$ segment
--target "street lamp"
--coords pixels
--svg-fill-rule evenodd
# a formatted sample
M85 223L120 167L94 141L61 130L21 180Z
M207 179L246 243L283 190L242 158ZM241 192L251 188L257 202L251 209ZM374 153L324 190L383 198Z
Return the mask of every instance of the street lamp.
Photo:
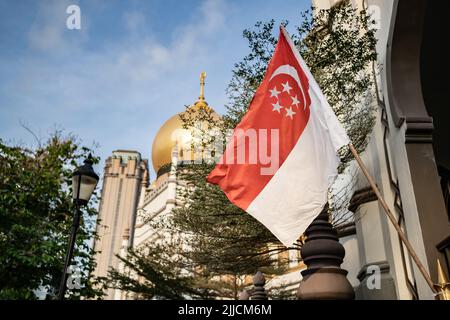
M72 176L72 185L73 199L75 206L70 241L69 239L69 244L59 290L58 295L58 300L63 300L66 290L66 285L68 274L68 268L70 265L74 249L77 231L79 227L81 214L80 210L80 206L87 204L94 191L99 179L98 175L94 171L92 165L93 163L91 153L84 162L84 164L75 170Z

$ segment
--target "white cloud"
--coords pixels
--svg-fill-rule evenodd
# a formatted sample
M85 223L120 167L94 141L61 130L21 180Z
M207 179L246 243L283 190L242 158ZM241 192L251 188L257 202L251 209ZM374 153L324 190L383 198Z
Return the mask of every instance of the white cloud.
M143 13L135 11L131 11L133 12L125 12L123 16L123 19L127 30L131 33L139 33L144 27L145 29L145 17Z
M208 30L213 30L219 27L224 25L225 19L224 13L228 11L223 1L217 1L211 0L213 1L208 1L204 2L201 9L202 13L206 19L206 23L205 28Z

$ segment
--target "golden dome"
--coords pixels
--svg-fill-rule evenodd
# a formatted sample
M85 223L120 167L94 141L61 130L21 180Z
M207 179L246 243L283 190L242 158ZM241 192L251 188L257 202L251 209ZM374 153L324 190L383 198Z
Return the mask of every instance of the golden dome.
M165 164L171 163L172 152L176 143L178 143L178 150L184 149L185 145L190 144L190 135L189 130L183 130L183 122L180 115L192 116L191 111L196 111L204 108L209 111L215 112L208 105L204 98L204 88L206 73L202 72L200 79L200 95L198 100L194 104L189 107L189 110L179 113L173 116L164 123L155 136L152 147L152 159L153 167L156 173ZM181 137L179 133L181 133Z

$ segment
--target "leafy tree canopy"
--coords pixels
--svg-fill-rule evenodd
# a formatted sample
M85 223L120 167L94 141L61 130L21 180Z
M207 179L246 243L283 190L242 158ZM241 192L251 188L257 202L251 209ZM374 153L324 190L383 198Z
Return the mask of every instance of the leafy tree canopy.
M0 299L35 299L47 292L47 298L54 298L60 281L72 223L73 209L71 183L71 175L73 171L92 150L78 144L75 138L71 136L64 137L58 132L49 137L48 141L34 149L21 146L9 145L0 140ZM77 240L74 256L81 280L81 289L69 290L68 295L75 300L81 297L93 297L100 293L93 289L92 282L87 276L93 268L92 251L88 241L94 236L93 221L96 211L94 207L96 200L95 195L89 204L83 210L83 216Z

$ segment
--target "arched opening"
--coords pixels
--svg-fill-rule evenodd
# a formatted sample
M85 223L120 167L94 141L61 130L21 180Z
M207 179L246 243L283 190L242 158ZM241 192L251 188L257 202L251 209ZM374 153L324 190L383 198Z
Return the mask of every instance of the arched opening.
M450 81L448 80L450 68L450 61L448 57L447 42L449 28L447 19L450 6L448 1L438 4L429 0L426 5L421 48L420 62L421 80L424 103L427 110L433 120L432 144L437 167L446 210L448 219L450 220L449 208L450 204L450 127L449 123L450 119L450 94L449 89ZM450 264L450 238L448 237L437 245L438 249L444 254L448 267Z
M436 259L450 247L449 233L449 217L443 201L447 191L448 200L448 174L450 166L450 149L447 142L450 137L449 113L450 98L447 86L446 76L449 63L445 48L446 35L449 28L447 18L449 3L420 0L397 0L395 2L391 24L386 61L388 99L394 124L399 128L405 124L405 142L409 169L414 192L429 270L432 277L436 281Z

